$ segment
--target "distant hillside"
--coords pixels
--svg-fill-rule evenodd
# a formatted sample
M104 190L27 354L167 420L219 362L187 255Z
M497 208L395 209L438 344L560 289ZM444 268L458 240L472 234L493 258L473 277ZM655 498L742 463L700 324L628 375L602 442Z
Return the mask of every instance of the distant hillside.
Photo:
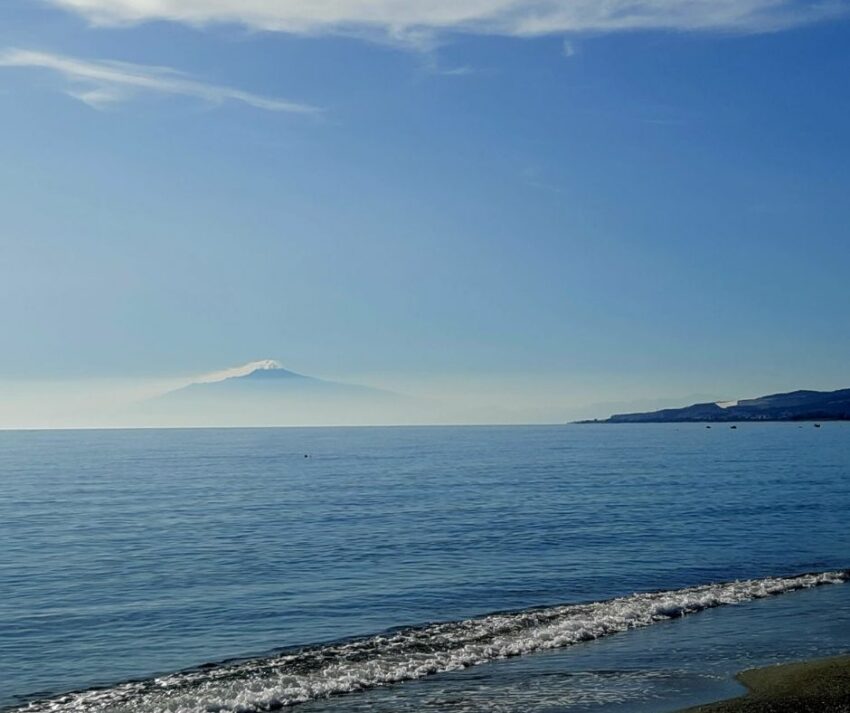
M826 392L803 390L732 402L708 403L695 404L687 407L641 413L617 414L601 421L587 421L581 422L616 423L712 422L759 421L807 421L850 420L850 388Z

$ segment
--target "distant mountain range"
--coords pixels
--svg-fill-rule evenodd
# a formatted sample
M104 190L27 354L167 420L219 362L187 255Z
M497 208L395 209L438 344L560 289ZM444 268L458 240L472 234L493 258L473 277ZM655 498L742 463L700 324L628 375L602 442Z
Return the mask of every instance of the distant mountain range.
M803 390L764 396L758 398L727 402L701 403L682 408L674 408L642 413L616 414L605 420L583 421L579 423L654 423L677 422L725 422L748 421L805 421L850 420L850 388L835 391L825 392Z
M401 420L412 421L425 417L425 405L413 398L376 388L325 380L287 370L275 361L265 360L221 372L148 400L135 409L134 420L162 425L201 426L303 425L357 425L391 423Z

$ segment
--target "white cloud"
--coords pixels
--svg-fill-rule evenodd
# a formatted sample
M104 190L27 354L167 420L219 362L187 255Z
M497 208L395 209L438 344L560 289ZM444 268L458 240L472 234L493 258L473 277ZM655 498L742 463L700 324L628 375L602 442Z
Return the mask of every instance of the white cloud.
M431 35L446 31L523 36L581 32L602 32L647 29L696 31L707 30L758 32L777 30L842 14L847 10L847 0L47 0L53 4L75 12L98 24L122 24L156 20L166 20L196 25L212 23L237 23L255 29L305 34L348 33L378 33L384 37L421 45Z
M191 383L212 383L222 381L235 377L245 376L256 371L282 369L282 365L276 360L267 359L251 362L243 365L201 375L191 380Z
M316 107L262 96L232 88L202 82L170 68L111 61L84 60L51 53L19 49L10 49L0 54L0 67L16 67L48 70L61 75L69 84L67 91L72 96L96 108L101 108L119 102L125 101L143 93L187 96L211 103L218 104L228 101L240 102L259 109L278 112L313 113L320 111Z
M564 40L563 45L563 53L565 57L570 58L576 55L578 51L576 45L572 42L568 40Z
M437 73L446 76L466 76L478 73L476 69L470 66L465 65L455 67L433 70Z

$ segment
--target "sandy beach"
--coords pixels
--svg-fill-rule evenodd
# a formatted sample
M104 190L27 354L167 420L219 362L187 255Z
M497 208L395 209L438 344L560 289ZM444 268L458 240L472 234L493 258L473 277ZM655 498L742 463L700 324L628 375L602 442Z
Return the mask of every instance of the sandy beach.
M842 713L850 711L850 654L839 657L753 669L742 672L737 678L749 689L749 694L735 699L689 709L685 713Z

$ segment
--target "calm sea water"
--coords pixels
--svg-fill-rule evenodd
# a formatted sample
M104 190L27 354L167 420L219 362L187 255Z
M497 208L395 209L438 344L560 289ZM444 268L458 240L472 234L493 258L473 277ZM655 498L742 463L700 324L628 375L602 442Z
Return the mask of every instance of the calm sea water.
M657 711L736 693L728 675L746 665L850 650L850 588L839 575L788 579L803 572L835 572L850 567L850 427L846 424L756 424L739 426L651 425L475 428L415 428L0 432L0 708L61 711L267 710L301 701L303 711L358 710ZM755 580L727 586L701 586L734 580Z

